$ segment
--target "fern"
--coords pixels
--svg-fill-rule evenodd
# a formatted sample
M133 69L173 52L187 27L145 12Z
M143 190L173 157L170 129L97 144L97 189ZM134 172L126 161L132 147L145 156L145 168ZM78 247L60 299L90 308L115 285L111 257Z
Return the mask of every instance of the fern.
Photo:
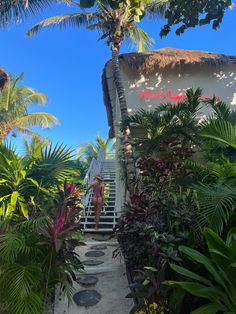
M202 127L201 136L205 138L213 140L217 144L225 147L229 146L233 148L234 149L236 149L236 125L234 125L230 122L225 120L211 119L208 120L202 123Z
M202 229L205 227L209 227L215 231L220 235L223 231L224 227L228 224L233 215L235 215L236 203L236 186L230 186L218 183L211 185L200 185L195 187L198 195L198 201L199 209L197 222L199 227Z

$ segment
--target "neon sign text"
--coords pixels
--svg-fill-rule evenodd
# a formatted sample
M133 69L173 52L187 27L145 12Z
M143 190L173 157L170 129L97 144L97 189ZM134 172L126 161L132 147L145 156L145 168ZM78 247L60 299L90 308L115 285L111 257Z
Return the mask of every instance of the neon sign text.
M180 95L173 92L173 90L164 91L162 90L155 92L148 90L142 90L139 95L140 99L144 100L145 99L155 100L160 99L165 99L172 102L181 101L183 101L187 99L186 95ZM208 96L204 96L200 98L203 100L211 99L212 98Z

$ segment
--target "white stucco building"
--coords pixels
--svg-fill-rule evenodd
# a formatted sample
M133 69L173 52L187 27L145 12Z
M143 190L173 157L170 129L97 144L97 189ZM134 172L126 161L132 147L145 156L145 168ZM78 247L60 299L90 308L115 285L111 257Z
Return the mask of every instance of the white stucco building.
M185 92L188 88L195 88L199 87L203 89L203 98L210 98L215 95L236 109L236 57L213 53L198 51L191 51L168 48L158 50L144 53L133 53L125 54L120 56L120 61L127 102L128 112L132 114L141 108L151 110L162 103L170 102L174 103L183 99ZM112 74L111 63L110 60L104 67L102 80L103 82L104 102L106 107L109 127L110 127L109 137L116 137L119 147L120 121L120 109ZM119 178L119 164L117 160L117 204L120 204L122 185ZM202 115L207 114L207 110L203 107Z

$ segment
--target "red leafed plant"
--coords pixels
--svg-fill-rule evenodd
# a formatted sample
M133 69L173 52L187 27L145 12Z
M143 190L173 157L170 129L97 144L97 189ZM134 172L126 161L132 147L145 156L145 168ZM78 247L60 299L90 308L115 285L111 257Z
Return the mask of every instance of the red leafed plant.
M65 182L63 190L59 190L58 195L55 201L54 213L47 216L47 223L42 231L45 236L50 239L55 252L59 251L62 245L62 242L66 240L66 238L69 234L74 232L80 229L79 218L79 214L82 209L81 200L82 195L82 191L73 184Z

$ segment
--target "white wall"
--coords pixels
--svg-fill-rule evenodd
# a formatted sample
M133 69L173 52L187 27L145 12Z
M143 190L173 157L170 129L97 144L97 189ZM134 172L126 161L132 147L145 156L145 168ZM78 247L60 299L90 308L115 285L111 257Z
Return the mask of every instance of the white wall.
M232 106L232 109L236 109L236 65L229 65L231 66L217 67L211 66L207 67L203 66L197 69L185 71L159 72L147 77L123 71L123 78L127 101L128 110L131 114L141 108L151 110L161 104L169 101L165 98L155 99L140 99L140 93L144 90L149 90L154 94L161 91L165 93L171 90L176 95L184 95L186 90L189 88L195 88L199 87L203 89L203 96L207 96L212 97L214 94ZM119 136L121 136L120 127L120 111L118 99L115 90L114 84L110 67L107 67L106 71L112 104L113 116L113 120L117 142L117 150L119 150L120 144ZM117 157L116 170L116 210L121 210L124 199L125 190L123 182L120 179L120 165ZM203 116L209 112L204 107L201 113Z
M127 100L128 109L130 113L134 113L138 109L142 108L150 110L156 107L161 103L165 103L169 101L168 99L162 97L158 99L141 99L140 95L142 91L149 90L153 96L160 91L166 95L169 91L173 91L174 95L184 95L186 90L189 88L195 88L199 87L203 89L203 96L207 96L212 97L214 94L232 106L232 109L236 109L236 64L231 65L223 66L219 67L211 66L206 67L200 66L197 68L190 69L181 73L180 71L162 72L156 73L148 77L131 73L123 72L124 81ZM203 109L203 114L207 113L205 109Z

